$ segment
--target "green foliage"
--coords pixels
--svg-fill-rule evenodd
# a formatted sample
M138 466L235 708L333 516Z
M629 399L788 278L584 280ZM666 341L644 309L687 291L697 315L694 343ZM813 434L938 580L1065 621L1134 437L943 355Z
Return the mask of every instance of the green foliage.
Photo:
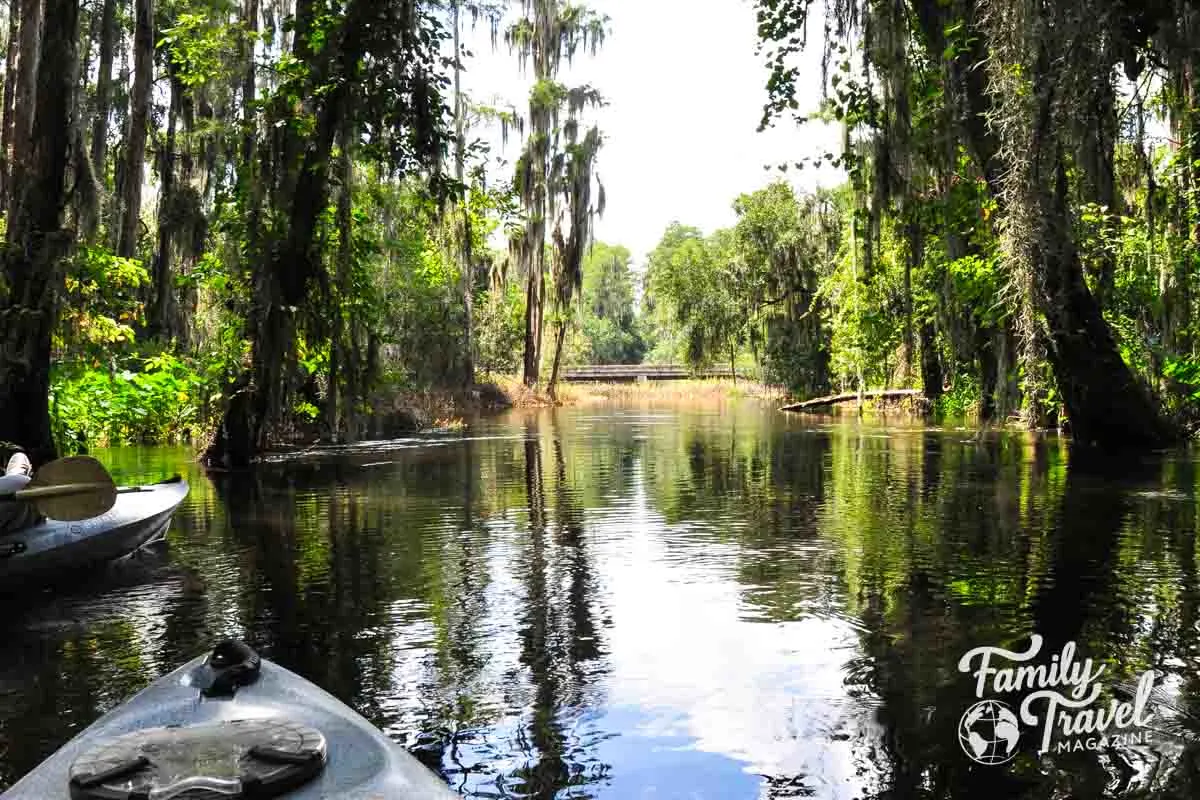
M516 372L520 364L524 338L525 294L518 284L509 282L498 292L489 292L484 302L476 308L477 363L483 374L510 374Z
M52 371L51 416L56 441L64 451L74 451L80 448L143 443L188 441L201 432L203 425L201 409L205 401L206 381L196 366L167 353L140 359L137 372L126 369L111 371L77 366L71 367L58 366Z
M837 245L837 228L829 223L836 212L837 198L825 192L798 198L790 184L777 180L757 192L741 195L733 204L739 219L733 232L736 252L735 292L739 295L754 350L762 345L765 372L770 379L806 396L825 394L829 387L829 352L827 308L821 293L821 281L829 276L831 256Z
M735 285L734 240L731 231L718 231L706 239L697 229L673 223L650 256L647 272L648 290L653 297L659 326L677 326L681 332L682 356L688 365L699 367L714 363L728 364L735 357L745 337L745 318L734 290Z
M894 240L894 232L889 228L883 233L883 241L875 258L873 275L866 275L861 254L849 238L839 252L834 270L822 284L822 293L832 309L831 368L837 382L846 388L857 387L860 379L865 388L891 385L891 375L896 365L896 354L902 338L902 272L903 252Z
M631 255L626 248L597 242L584 260L581 318L581 350L574 357L587 363L604 364L623 364L640 363L645 354L646 347L635 312Z
M1186 389L1188 399L1192 401L1200 401L1200 359L1193 357L1169 357L1166 361L1163 368L1163 374L1170 379Z
M357 247L365 277L374 275L381 340L389 354L389 366L395 369L405 385L424 388L457 382L462 370L461 332L465 324L465 310L459 290L459 273L456 261L437 240L433 232L437 229L436 206L413 186L396 189L375 188L371 192L371 202L375 207L357 219L361 222L380 218L383 208L399 212L389 225L378 226L369 234L364 230L363 239ZM371 248L365 248L368 236L375 240Z
M157 47L164 53L175 71L176 79L189 88L200 88L216 82L233 83L238 50L246 34L242 26L231 24L214 15L211 8L201 13L188 11L176 15L171 26L162 31Z
M977 377L968 374L960 377L947 392L938 398L935 409L935 413L938 418L947 418L958 420L974 417L978 412L980 400L980 387Z
M144 308L139 291L149 282L149 274L139 261L119 257L102 248L82 246L69 263L65 280L66 294L56 346L97 362L107 359L114 346L132 343L134 339L134 327L143 321Z

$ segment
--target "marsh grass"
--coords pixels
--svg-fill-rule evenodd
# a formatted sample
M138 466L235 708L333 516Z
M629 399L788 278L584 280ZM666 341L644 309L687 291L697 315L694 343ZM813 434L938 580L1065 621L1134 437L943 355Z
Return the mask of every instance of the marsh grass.
M776 402L781 402L788 396L782 388L744 380L707 380L659 381L573 384L569 386L576 395L575 404L598 403L654 404L681 406L708 406L749 399Z
M471 391L447 390L395 391L386 395L376 407L378 415L403 419L401 425L418 430L438 429L461 430L469 426L469 421L482 413L505 408L539 408L601 404L688 407L710 407L747 400L781 404L787 397L785 390L746 380L698 380L607 383L560 383L553 398L543 387L530 388L517 376L491 376Z

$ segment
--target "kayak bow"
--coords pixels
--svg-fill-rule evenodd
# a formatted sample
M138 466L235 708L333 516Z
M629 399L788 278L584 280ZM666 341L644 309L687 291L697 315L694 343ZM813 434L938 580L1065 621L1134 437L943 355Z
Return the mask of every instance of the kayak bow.
M438 777L354 711L303 678L260 657L244 643L230 640L166 675L91 725L2 795L5 800L46 800L69 797L73 800L133 800L137 798L211 800L284 798L288 800L404 798L408 800L461 800Z
M23 587L31 580L57 576L84 569L125 556L164 534L175 511L189 492L187 481L176 478L170 481L154 485L117 490L115 502L109 510L97 516L77 521L47 519L37 524L0 535L0 592Z

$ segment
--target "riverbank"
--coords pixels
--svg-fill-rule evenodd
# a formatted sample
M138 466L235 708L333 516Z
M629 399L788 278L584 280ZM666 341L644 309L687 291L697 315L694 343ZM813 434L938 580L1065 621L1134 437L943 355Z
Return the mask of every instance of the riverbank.
M560 383L553 397L543 387L529 388L516 376L494 376L470 390L431 389L420 391L385 391L378 393L372 404L375 412L367 428L370 438L386 438L423 430L462 427L473 418L511 408L531 408L610 404L665 405L680 407L704 407L750 399L783 404L788 394L781 388L746 380L717 379L612 383Z
M618 383L581 383L567 385L571 397L570 404L578 405L611 403L632 404L660 404L687 407L718 405L726 402L752 399L781 404L788 396L783 388L747 380L703 379L704 380L654 381Z

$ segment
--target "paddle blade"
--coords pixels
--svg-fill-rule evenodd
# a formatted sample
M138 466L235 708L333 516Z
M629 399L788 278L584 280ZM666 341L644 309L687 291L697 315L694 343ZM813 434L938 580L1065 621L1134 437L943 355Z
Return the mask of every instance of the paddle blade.
M76 521L98 516L110 510L116 502L117 488L107 470L94 458L87 456L73 456L50 462L41 467L27 486L27 490L59 488L63 491L28 498L44 516L61 521ZM29 494L41 494L35 491Z

